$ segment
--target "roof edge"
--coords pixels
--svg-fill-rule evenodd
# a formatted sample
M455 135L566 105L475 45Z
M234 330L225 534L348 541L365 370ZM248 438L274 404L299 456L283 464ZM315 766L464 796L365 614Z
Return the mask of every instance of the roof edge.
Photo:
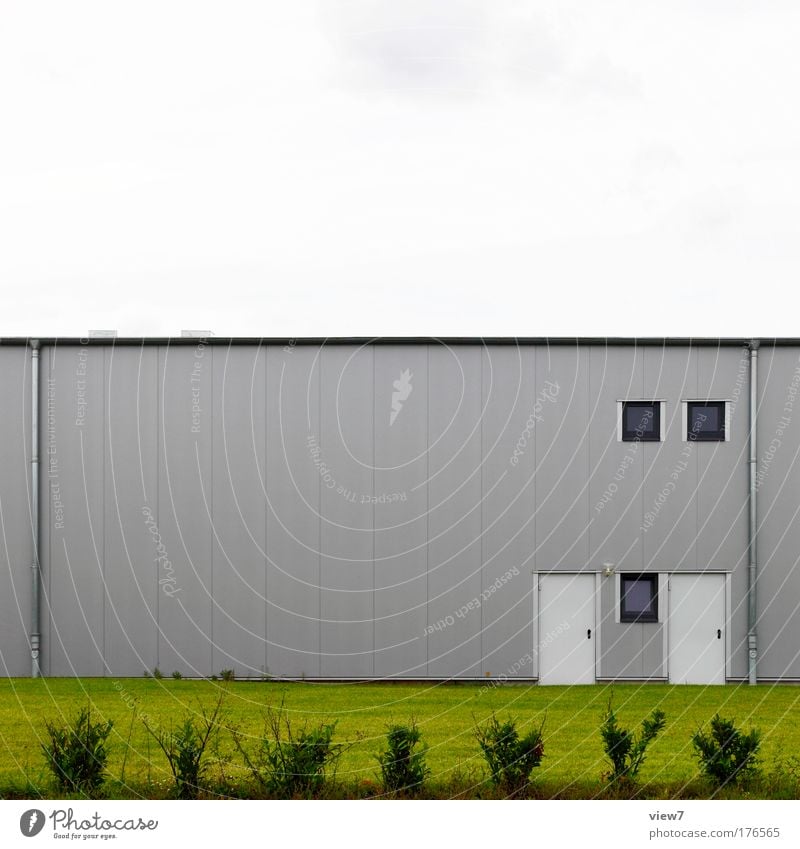
M300 345L400 345L427 344L456 345L515 345L574 346L594 345L609 346L632 346L747 347L755 337L619 337L581 336L577 337L449 336L441 337L427 336L380 337L358 336L326 337L270 337L230 336L188 337L177 336L111 337L32 337L0 337L0 346L28 345L31 339L37 339L41 345L113 346L118 345L276 345L293 347ZM800 337L757 337L763 346L800 346Z

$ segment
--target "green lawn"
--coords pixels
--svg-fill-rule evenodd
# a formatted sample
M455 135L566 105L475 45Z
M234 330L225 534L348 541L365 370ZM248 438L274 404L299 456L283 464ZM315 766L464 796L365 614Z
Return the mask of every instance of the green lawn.
M252 734L262 730L265 705L278 706L283 698L294 722L336 720L336 739L356 742L344 755L337 775L352 788L376 780L376 760L386 722L416 717L427 743L432 783L445 787L457 777L462 786L480 781L484 766L472 731L475 722L485 719L492 711L517 717L522 728L545 722L545 758L534 779L549 794L592 796L601 789L600 775L606 768L598 732L601 716L612 689L610 685L564 687L390 684L333 684L159 680L141 679L0 679L0 796L17 793L26 775L44 793L53 792L40 750L45 719L71 718L89 699L97 716L114 720L109 773L118 780L124 756L127 788L116 791L119 796L152 793L154 784L166 787L166 762L134 713L146 715L152 723L169 730L189 713L196 713L200 704L211 706L224 690L226 723ZM757 725L763 731L762 759L766 768L800 755L800 688L759 686L700 687L653 685L613 685L614 703L622 725L636 725L656 706L667 712L667 730L651 747L640 777L648 795L674 795L686 786L696 786L697 770L690 741L691 734L717 711L735 718L741 726ZM228 733L222 733L223 744L231 749Z

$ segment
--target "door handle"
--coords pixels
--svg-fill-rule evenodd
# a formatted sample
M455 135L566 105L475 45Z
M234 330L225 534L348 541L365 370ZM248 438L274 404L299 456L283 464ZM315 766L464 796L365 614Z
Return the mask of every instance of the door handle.
M587 629L587 639L591 639L591 629Z
M721 629L717 629L717 639L721 639Z

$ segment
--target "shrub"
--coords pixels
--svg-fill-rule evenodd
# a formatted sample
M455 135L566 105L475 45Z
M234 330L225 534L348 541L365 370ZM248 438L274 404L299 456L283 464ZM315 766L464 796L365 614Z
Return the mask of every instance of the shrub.
M240 733L234 733L234 741L252 775L268 794L283 797L318 795L326 781L326 771L333 774L344 746L332 743L336 723L323 723L310 727L306 723L299 730L294 728L282 702L277 710L267 707L264 732L257 742L255 752L249 752L245 747Z
M153 673L153 678L159 680L163 679L163 674L159 668L155 666Z
M377 756L380 766L383 786L386 791L401 793L413 793L419 791L430 772L426 762L426 746L417 749L421 739L421 733L414 718L407 725L393 724L388 727L386 735L387 748Z
M207 768L205 754L212 737L217 735L219 730L219 717L222 705L221 694L211 712L200 706L200 719L196 720L187 716L177 730L169 732L153 728L146 719L142 720L145 727L158 744L168 761L174 780L178 798L183 799L196 799L201 788L202 780Z
M664 728L666 723L664 711L655 708L650 715L641 722L641 731L638 736L633 731L623 728L618 723L610 699L601 729L601 735L606 755L611 763L612 769L605 777L611 782L635 782L640 768L644 761L647 748Z
M74 721L61 726L45 721L49 742L41 745L48 765L61 788L73 792L88 792L94 790L103 783L107 756L106 741L113 727L113 722L98 723L92 721L90 706L81 710Z
M176 680L178 680L182 679L182 672L176 670L172 672L172 678Z
M544 721L538 730L533 730L521 738L516 727L516 720L510 717L501 723L493 713L484 728L477 725L474 732L490 771L492 783L507 795L519 795L528 787L532 770L540 765L544 753L543 734Z
M701 728L693 735L692 740L702 773L716 785L720 787L746 779L757 772L757 754L761 741L761 733L757 728L745 733L736 728L734 720L725 719L716 714L710 721L711 729L710 734L706 734Z
M223 669L220 673L220 677L222 681L229 682L235 680L235 673L233 669Z

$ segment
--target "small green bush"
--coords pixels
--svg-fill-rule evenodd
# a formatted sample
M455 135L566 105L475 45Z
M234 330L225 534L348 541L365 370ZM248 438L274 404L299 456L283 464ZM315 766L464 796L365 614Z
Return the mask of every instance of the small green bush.
M605 776L609 782L635 782L639 771L644 761L647 748L664 728L666 724L665 713L659 709L654 709L649 717L645 718L641 724L641 733L637 736L633 731L620 727L610 699L601 729L604 750L612 766L611 772Z
M345 746L332 743L336 723L321 723L316 726L303 725L299 730L293 727L283 702L277 710L267 707L264 733L258 738L254 752L248 751L243 742L243 736L239 733L234 733L234 741L253 777L268 794L284 798L315 796L319 794L326 780L333 772Z
M532 770L540 765L544 752L543 733L544 721L538 730L533 730L521 738L517 730L515 719L510 717L501 723L493 713L485 726L476 725L474 732L484 757L489 767L492 783L508 796L521 795L529 785Z
M159 668L160 667L155 667L153 673L153 678L159 680L163 679L163 674Z
M414 719L411 719L408 724L392 724L387 729L386 736L387 748L377 756L381 771L381 776L384 789L389 792L413 794L419 792L430 771L426 763L427 746L417 749L421 739L421 733Z
M233 669L223 669L220 673L220 677L222 681L229 682L235 680L235 673Z
M176 680L181 680L182 678L182 672L176 670L172 672L172 678Z
M701 728L692 736L692 742L700 764L701 772L719 788L731 783L737 783L751 777L758 771L757 754L761 741L761 733L757 728L745 733L737 729L734 720L722 718L718 713L710 721L711 731L707 735Z
M64 725L58 725L49 721L45 722L49 743L41 743L47 764L54 775L60 787L71 792L91 792L101 785L105 777L105 768L108 756L106 741L113 727L112 720L102 723L92 722L91 710L88 706L81 710L75 720Z
M207 768L206 750L212 738L218 736L220 725L219 720L222 704L222 697L220 695L212 711L208 711L201 705L199 721L187 716L177 730L168 732L162 729L153 728L146 718L142 719L145 728L156 741L167 759L174 779L178 799L196 799L202 786L202 781Z

